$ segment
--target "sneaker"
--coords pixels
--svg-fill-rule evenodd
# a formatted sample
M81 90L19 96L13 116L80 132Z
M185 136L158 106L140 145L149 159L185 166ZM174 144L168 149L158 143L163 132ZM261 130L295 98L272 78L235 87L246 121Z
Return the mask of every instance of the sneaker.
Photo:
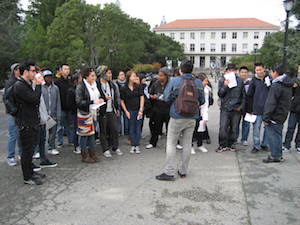
M269 152L269 150L268 146L261 146L261 150L264 151Z
M43 183L41 180L32 178L33 179L25 180L24 179L24 184L27 185L42 185Z
M176 149L179 150L183 150L183 146L182 146L178 144L177 146L176 144Z
M158 180L165 181L174 181L175 179L175 177L170 175L168 175L164 173L163 173L160 175L156 176L157 181Z
M111 158L112 156L110 150L108 150L104 152L103 155L107 158Z
M9 166L13 166L17 165L15 158L7 158L7 162Z
M35 179L42 179L46 178L46 175L41 173L35 172L33 172L32 178Z
M177 172L180 178L185 178L186 176L186 174L181 174L179 170Z
M40 167L43 168L53 168L57 166L57 163L53 163L49 160L45 160L47 161L40 163Z
M134 154L135 152L135 148L136 147L132 146L130 152L130 154Z
M228 148L224 147L219 146L215 151L215 152L220 153L226 151L228 150L226 149Z
M266 159L263 159L263 162L266 163L275 163L284 162L284 161L283 157L282 157L278 159L273 158L269 155Z
M78 146L74 148L73 153L77 154L81 154L81 150L80 146Z
M118 148L115 152L118 156L122 156L123 154L123 152L119 149Z
M260 150L254 147L253 148L251 151L251 153L255 154L256 153L260 151Z
M198 147L198 149L204 153L207 153L209 151L203 146L204 145Z
M136 146L135 148L135 152L136 154L140 154L141 152L139 146Z
M40 158L40 154L41 153L38 152L34 153L33 158L34 159L39 159Z
M285 153L291 152L289 151L291 150L283 146L282 148L282 152Z
M57 145L57 148L60 149L64 146L62 145Z
M41 171L41 167L34 164L33 165L33 171L36 172Z
M146 147L146 149L151 149L155 147L151 144L148 144Z
M296 153L300 153L300 147L297 147L296 149Z
M244 146L248 146L248 141L242 141L242 145Z
M228 150L232 152L237 152L239 150L233 146L230 146L226 148L228 149Z
M48 154L53 155L59 155L59 151L55 150L57 149L51 149L53 150L48 150Z
M196 154L195 149L193 146L191 149L191 153L192 155Z

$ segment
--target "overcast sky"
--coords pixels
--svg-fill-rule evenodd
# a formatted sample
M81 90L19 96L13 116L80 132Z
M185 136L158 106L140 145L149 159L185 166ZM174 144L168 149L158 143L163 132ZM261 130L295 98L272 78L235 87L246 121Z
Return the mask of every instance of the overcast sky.
M128 14L133 17L141 18L142 19L153 27L161 21L164 15L168 23L177 19L190 19L213 18L237 18L254 17L276 25L280 25L280 22L284 20L286 15L283 6L282 0L119 0L121 4L121 9ZM85 1L91 4L100 4L102 5L106 3L115 2L115 0L87 0ZM21 0L21 4L26 8L28 4L29 0Z

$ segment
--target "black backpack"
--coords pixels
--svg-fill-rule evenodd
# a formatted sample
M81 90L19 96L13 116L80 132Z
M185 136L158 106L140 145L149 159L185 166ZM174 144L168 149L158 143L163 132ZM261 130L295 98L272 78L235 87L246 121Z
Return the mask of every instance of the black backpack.
M5 106L6 110L6 112L12 116L16 116L18 109L15 98L14 93L14 88L15 84L14 84L5 90L5 94L3 96L3 102Z

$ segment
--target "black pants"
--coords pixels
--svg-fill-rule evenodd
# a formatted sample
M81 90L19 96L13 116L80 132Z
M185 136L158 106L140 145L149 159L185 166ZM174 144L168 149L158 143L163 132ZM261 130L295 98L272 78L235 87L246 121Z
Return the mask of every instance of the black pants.
M113 151L117 150L119 145L118 136L118 120L116 114L113 112L108 112L110 113L105 113L105 115L99 117L100 138L100 140L102 147L103 152L109 150L109 140L112 145L112 149Z
M220 118L219 137L219 146L222 147L229 147L233 145L237 136L239 121L240 121L241 113L237 111L229 111L221 110L220 114Z
M169 113L165 113L153 112L153 113L150 118L149 124L151 135L150 144L151 144L155 147L156 147L158 140L159 135L162 135L163 124L166 123L168 127L169 118L170 120Z
M35 127L21 126L19 128L19 134L22 147L21 164L24 180L28 180L32 178L33 170L32 162L33 152L33 148L37 143L38 127L38 126Z
M203 145L203 140L205 140L209 139L209 137L207 125L206 126L206 130L203 132L198 132L199 122L200 124L200 119L198 119L197 121L196 119L196 124L195 129L193 135L193 142L197 142L197 146L199 147Z

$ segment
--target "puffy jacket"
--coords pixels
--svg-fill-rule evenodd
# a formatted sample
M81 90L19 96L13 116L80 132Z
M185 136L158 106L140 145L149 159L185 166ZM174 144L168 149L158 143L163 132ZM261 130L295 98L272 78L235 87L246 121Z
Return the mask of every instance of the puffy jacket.
M290 109L292 96L292 88L294 83L288 76L284 75L282 75L273 80L264 108L263 121L270 123L274 122L279 124L283 124L285 121L287 117L288 113Z
M84 112L88 113L90 111L89 108L90 105L94 103L93 102L90 98L90 95L88 90L86 86L82 80L77 86L76 89L76 105L78 109Z
M224 85L225 78L223 77L220 79L218 87L218 96L220 97L221 101L221 110L230 111L232 111L238 108L242 110L245 108L245 92L244 83L243 81L240 77L236 76L237 86L232 88L228 88L230 87Z

